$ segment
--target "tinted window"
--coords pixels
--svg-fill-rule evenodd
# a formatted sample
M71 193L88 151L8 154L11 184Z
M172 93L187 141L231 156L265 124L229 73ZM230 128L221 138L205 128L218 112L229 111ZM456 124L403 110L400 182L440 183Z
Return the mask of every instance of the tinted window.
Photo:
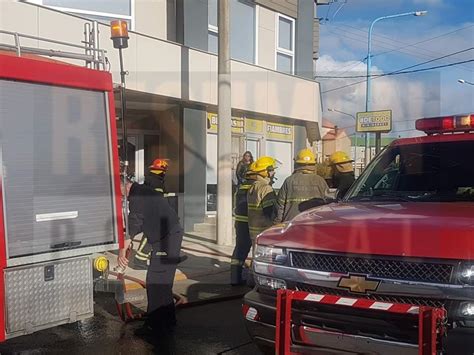
M404 199L418 201L474 201L474 154L463 154L459 152L474 152L474 141L466 141L464 142L453 142L407 145L390 148L381 155L368 168L359 179L350 194L349 199L362 199L383 198Z
M281 17L279 19L279 35L278 46L281 48L291 51L293 50L293 23L291 20Z

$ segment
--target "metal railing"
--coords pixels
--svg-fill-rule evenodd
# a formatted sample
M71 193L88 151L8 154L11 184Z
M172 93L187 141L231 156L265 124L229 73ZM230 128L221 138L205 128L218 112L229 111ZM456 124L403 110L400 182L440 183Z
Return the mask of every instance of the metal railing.
M79 45L62 41L4 30L0 30L0 34L13 36L14 41L14 45L0 42L0 50L16 51L17 56L21 56L25 53L29 54L33 54L50 57L56 57L84 61L87 67L99 70L106 70L107 60L105 55L106 51L98 48L98 24L95 20L92 25L92 30L90 22L85 24L85 39L83 45ZM72 51L48 49L37 47L23 46L20 39L26 39L58 45L65 46ZM85 53L73 52L72 50L73 48L82 50Z

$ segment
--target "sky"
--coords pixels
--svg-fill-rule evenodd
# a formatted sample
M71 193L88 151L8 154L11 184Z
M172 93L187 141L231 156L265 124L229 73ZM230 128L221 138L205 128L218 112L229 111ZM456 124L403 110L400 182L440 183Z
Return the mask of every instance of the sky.
M320 82L323 100L323 117L346 129L349 134L354 132L354 120L349 116L327 111L328 107L354 115L358 112L365 111L366 84L364 78L322 78L326 76L333 77L362 76L366 74L367 41L369 24L378 17L422 10L428 11L426 16L408 16L380 21L374 26L372 42L372 74L389 73L427 61L431 62L410 69L420 69L474 59L474 0L338 0L330 5L318 6L317 15L320 19L320 57L316 63L316 80ZM474 112L474 86L457 83L458 78L474 82L474 62L417 73L383 77L372 80L372 110L392 109L394 122L392 136L413 136L420 133L414 130L414 120L418 118ZM340 87L357 82L361 83L340 89ZM438 60L433 60L444 56L448 57Z

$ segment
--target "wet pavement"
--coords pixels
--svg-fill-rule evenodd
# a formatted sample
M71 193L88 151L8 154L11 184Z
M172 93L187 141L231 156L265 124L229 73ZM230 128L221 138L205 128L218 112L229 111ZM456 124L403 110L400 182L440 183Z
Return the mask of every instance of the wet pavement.
M100 294L96 297L95 316L91 319L38 332L31 335L11 339L0 345L0 354L139 354L164 354L153 340L145 340L134 335L134 330L142 325L141 321L125 324L118 318L115 307L115 303L111 294ZM184 308L178 311L178 326L176 330L175 343L176 354L222 354L228 355L249 354L256 355L260 353L252 343L246 330L241 312L241 300L237 299Z

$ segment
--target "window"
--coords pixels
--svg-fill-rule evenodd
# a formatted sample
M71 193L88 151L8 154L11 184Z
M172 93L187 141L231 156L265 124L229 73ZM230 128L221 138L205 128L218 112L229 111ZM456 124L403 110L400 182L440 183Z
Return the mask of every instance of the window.
M218 50L218 6L217 4L218 0L209 0L208 3L208 51L212 53L217 54Z
M133 10L135 0L103 0L99 1L95 0L29 0L29 2L50 7L57 10L78 15L107 24L114 19L123 19L127 21L131 30L135 29L134 28Z
M295 20L289 17L279 14L278 13L277 20L277 27L276 64L276 70L286 73L290 74L294 74L295 41Z
M231 0L231 27L230 31L231 39L231 58L250 63L255 63L256 41L256 20L255 5L247 0ZM209 0L208 5L209 14L208 17L208 51L217 54L218 50L218 15L217 0Z
M403 145L387 148L363 173L350 192L349 199L358 200L416 201L423 202L435 202L474 201L474 159L472 155L462 156L458 152L474 151L474 142L470 141L446 142Z
M277 157L281 164L277 170L276 175L277 179L273 185L274 189L280 189L285 179L292 174L293 166L293 158L292 156L293 146L291 142L283 142L279 141L267 140L266 143L266 155L274 157Z

